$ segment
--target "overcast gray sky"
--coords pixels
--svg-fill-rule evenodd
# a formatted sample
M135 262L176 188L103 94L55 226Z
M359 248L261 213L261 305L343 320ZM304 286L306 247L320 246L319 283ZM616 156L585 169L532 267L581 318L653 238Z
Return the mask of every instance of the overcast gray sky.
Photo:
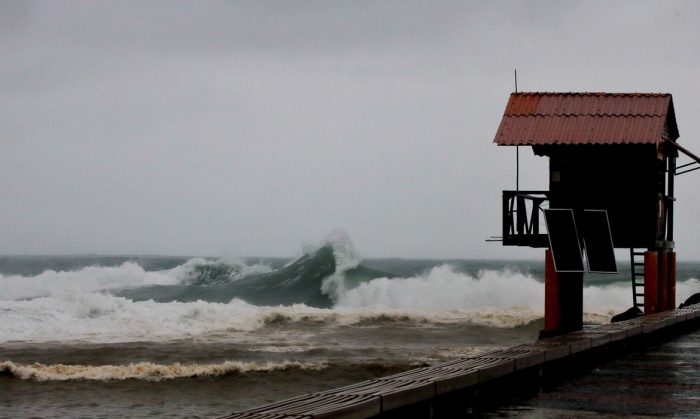
M541 257L543 251L504 247L483 240L500 232L500 193L515 186L515 150L491 144L513 85L513 68L518 68L520 91L574 91L671 92L683 145L700 152L700 2L664 1L488 1L0 1L0 253L82 253L291 256L299 252L301 244L317 241L336 228L346 230L363 257L411 257L460 258ZM677 179L677 243L680 260L700 260L700 171ZM523 149L521 188L546 189L547 161Z

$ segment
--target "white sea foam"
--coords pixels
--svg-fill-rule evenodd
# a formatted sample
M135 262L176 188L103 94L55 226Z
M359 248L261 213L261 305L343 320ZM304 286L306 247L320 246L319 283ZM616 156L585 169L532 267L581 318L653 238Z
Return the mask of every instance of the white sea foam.
M119 266L112 267L90 266L74 271L63 271L59 272L48 270L38 275L29 277L17 275L0 276L0 298L8 300L24 299L49 296L57 292L85 292L110 290L150 285L168 285L175 284L182 280L183 273L186 268L186 264L169 271L146 271L136 263L126 262Z
M147 271L134 262L125 262L118 266L109 267L99 266L90 266L74 271L58 271L49 270L34 276L9 275L5 276L0 274L0 298L8 300L27 299L52 296L56 293L75 292L97 292L117 290L154 285L176 285L188 281L197 267L213 265L221 262L199 258L193 258L182 264L171 269L158 271ZM234 266L235 275L229 280L233 280L253 274L266 273L272 270L269 266L262 263L248 265L241 261L226 261L229 265Z
M588 286L584 287L584 307L586 311L592 315L600 315L608 318L625 310L632 306L632 289L630 284L626 282L602 286ZM676 299L678 305L692 295L700 291L700 280L693 278L688 280L677 282L676 287Z
M133 363L126 365L68 365L60 364L46 365L38 363L30 364L16 364L10 361L0 362L0 373L9 374L21 379L40 381L106 380L124 380L131 379L151 381L157 381L180 378L217 376L235 373L264 372L279 370L321 370L327 367L327 363L319 362L315 363L287 361L258 363L254 362L228 361L217 364L186 364L176 363L165 365L147 362Z
M539 312L526 307L520 307L465 310L458 309L432 310L353 308L322 309L300 305L271 307L255 306L236 299L226 304L200 301L159 303L152 301L133 301L126 298L101 293L67 292L47 297L18 301L0 300L0 341L43 342L55 341L72 342L95 342L164 341L182 339L196 339L204 341L239 341L250 338L263 327L289 323L283 329L294 331L298 338L304 332L295 326L316 328L383 323L403 323L416 325L446 323L460 323L479 324L497 327L511 327L525 324L541 316Z
M361 307L365 308L430 310L523 307L541 308L543 304L543 286L532 277L508 270L498 271L484 270L475 277L455 271L449 264L433 268L425 274L409 278L378 278L338 294L336 307L355 308Z
M257 352L280 353L301 353L309 351L316 349L320 349L320 347L308 346L290 345L288 346L265 346L254 348L249 349L250 352Z
M257 330L281 316L300 319L324 310L303 306L277 307L257 307L236 299L226 304L200 301L183 303L179 302L160 303L152 301L135 301L107 294L78 292L66 292L47 297L18 301L0 300L0 329L2 333L0 341L77 341L100 342L141 341L158 341L187 338L206 338L211 335L221 338L230 338L238 333Z
M484 270L473 276L459 272L449 265L443 265L432 269L424 274L408 278L378 278L348 290L341 285L333 284L337 308L406 309L427 312L442 311L448 309L469 311L476 323L494 326L519 324L517 321L506 321L508 317L521 318L525 321L543 316L544 298L544 284L531 276L508 270ZM608 322L610 317L627 309L632 306L631 288L627 282L607 285L584 285L584 308L586 321L597 323ZM677 283L677 300L682 301L694 293L700 292L700 283L696 278ZM494 321L489 323L487 313L493 313Z
M427 309L370 308L366 307L322 309L301 305L270 307L253 306L237 299L225 304L200 301L184 303L177 302L159 303L152 301L135 301L106 294L78 292L20 301L0 301L0 342L16 341L27 342L95 342L165 341L183 339L194 339L202 341L241 341L265 342L269 331L261 335L259 331L268 325L292 333L294 337L290 343L300 342L301 337L311 329L318 331L326 327L400 324L418 327L434 324L470 324L505 328L523 325L542 317L542 308L525 306L505 307L487 307L468 309ZM598 315L598 322L603 322L609 317Z
M426 322L460 322L495 327L514 327L524 325L542 317L543 313L543 285L531 277L508 270L498 271L482 271L475 277L455 271L451 265L443 265L432 269L424 274L408 278L378 278L348 290L336 279L332 283L337 309L364 311L364 315L371 319L381 312L383 317L398 319L403 317ZM329 286L330 282L326 282L323 286Z

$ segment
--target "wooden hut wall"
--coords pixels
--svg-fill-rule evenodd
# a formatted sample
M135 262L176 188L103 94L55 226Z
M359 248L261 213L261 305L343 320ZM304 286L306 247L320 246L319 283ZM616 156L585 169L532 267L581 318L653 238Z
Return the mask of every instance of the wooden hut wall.
M562 145L546 147L544 151L550 156L550 208L572 208L576 211L587 209L604 209L608 211L614 246L620 248L653 248L657 240L663 239L663 222L658 215L663 213L660 198L665 193L664 170L664 161L658 159L656 146L651 144L625 145Z

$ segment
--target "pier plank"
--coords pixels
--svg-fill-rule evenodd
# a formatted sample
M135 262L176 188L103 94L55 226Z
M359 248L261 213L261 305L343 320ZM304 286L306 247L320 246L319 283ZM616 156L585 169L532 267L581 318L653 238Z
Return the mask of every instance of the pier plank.
M234 418L259 418L277 414L283 417L306 417L315 419L329 417L346 419L365 418L381 413L379 397L368 395L351 395L321 394L310 394L247 410L227 417ZM239 416L246 413L250 416Z
M444 363L431 367L416 369L382 378L391 380L428 381L434 383L435 389L435 393L438 395L453 391L460 390L476 385L479 381L478 370L459 370L444 368Z
M595 348L603 346L607 344L611 341L610 333L603 331L599 331L596 329L594 330L586 330L570 333L572 337L590 341L590 346L585 349L591 348ZM574 353L573 348L571 353Z
M548 339L544 339L532 343L528 343L515 346L513 349L524 350L542 350L544 353L544 358L545 362L548 362L563 358L570 355L570 345L560 342L553 341Z
M478 382L480 383L500 377L514 371L515 367L515 361L511 358L493 358L488 355L483 356L465 358L450 362L440 364L440 368L451 370L465 370L469 371L474 370L478 371Z
M545 362L545 350L538 348L524 349L512 348L498 351L488 354L489 357L503 359L512 359L514 362L514 370L520 370L541 365Z
M386 377L381 379L371 380L318 394L359 395L367 395L379 397L380 405L380 411L385 411L412 404L429 399L435 396L435 385L433 381L413 380L393 380Z
M550 337L551 341L560 343L565 345L569 345L569 353L574 354L585 351L591 348L592 344L591 337L583 335L577 334L576 332L551 338Z
M312 419L312 416L303 416L291 415L275 413L264 413L244 412L239 413L235 413L229 416L225 416L223 419L287 419Z
M616 323L612 323L600 326L590 330L591 333L596 333L603 334L607 335L609 342L616 342L624 340L628 337L629 326L621 322ZM641 326L638 331L641 332Z
M475 386L479 381L479 375L477 370L466 370L441 368L441 373L435 377L436 391L437 396L455 391L462 390Z

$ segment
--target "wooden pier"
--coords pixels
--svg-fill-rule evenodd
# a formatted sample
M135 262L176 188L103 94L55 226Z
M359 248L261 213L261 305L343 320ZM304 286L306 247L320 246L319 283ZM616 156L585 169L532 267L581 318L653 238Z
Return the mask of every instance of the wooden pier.
M665 311L655 314L544 339L502 350L496 350L427 367L412 370L336 389L311 394L235 413L225 418L271 419L352 418L450 417L478 414L518 398L537 395L543 387L555 385L572 376L617 358L695 331L700 327L700 303L685 308ZM619 383L620 389L626 387L626 383Z

